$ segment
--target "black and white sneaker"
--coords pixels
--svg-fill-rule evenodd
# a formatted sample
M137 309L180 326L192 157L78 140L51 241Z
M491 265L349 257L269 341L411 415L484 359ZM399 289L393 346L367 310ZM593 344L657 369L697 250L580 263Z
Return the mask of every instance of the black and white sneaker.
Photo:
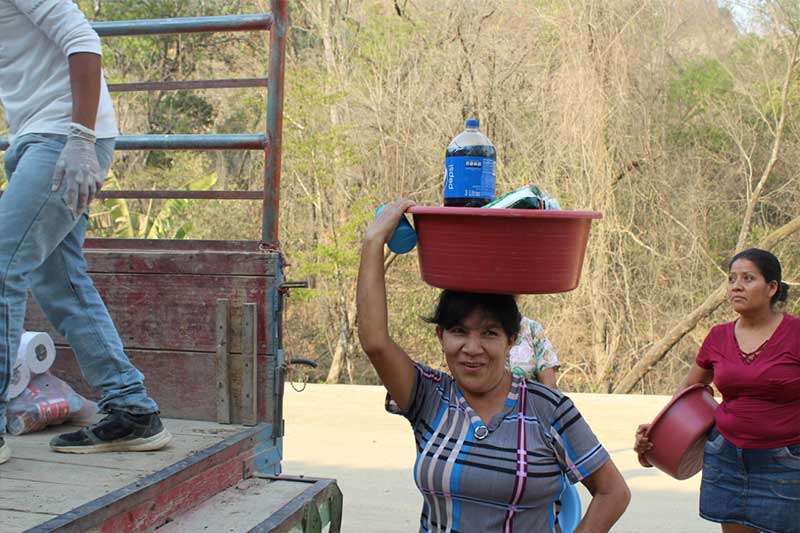
M120 411L114 411L95 424L74 432L62 434L52 439L49 446L55 451L65 453L93 453L123 451L151 451L161 449L171 441L171 435L164 427L157 413L136 415Z
M7 462L11 456L11 452L10 448L1 435L0 438L0 464Z

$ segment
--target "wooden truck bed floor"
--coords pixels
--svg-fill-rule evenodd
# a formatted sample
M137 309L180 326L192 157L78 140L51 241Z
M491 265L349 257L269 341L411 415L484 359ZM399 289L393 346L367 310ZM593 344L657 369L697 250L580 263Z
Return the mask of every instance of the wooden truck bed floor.
M33 527L157 472L248 428L236 425L225 425L209 422L174 419L164 419L165 425L174 437L166 448L154 452L83 454L64 454L51 451L48 444L50 439L57 434L78 429L77 426L64 425L17 437L5 436L12 451L12 459L0 468L0 533L20 532Z
M163 530L168 531L224 530L229 531L311 531L332 519L340 524L341 494L331 480L262 475L254 471L253 458L265 452L258 447L270 425L252 427L179 419L162 419L174 438L165 449L153 452L122 452L95 454L64 454L52 452L47 444L54 434L75 430L77 426L65 425L18 437L6 436L13 458L0 467L0 533L16 533L24 531L91 531L106 532Z

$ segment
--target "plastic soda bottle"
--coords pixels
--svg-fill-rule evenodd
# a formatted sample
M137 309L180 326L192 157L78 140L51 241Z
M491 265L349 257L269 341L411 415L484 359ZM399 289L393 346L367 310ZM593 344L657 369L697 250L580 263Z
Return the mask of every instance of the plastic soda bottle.
M444 188L443 192L444 206L459 207L481 207L494 199L496 177L495 173L496 151L489 139L479 131L479 121L475 119L468 119L465 124L466 129L452 140L446 150L445 163Z

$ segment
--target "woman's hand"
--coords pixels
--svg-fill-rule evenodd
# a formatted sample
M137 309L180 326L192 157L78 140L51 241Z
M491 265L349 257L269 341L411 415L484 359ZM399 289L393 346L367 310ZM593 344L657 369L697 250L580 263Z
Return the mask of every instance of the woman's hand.
M652 449L653 445L645 435L651 424L640 424L637 429L635 439L634 450L639 456L639 461L642 466L647 467L653 467L644 457L643 454Z
M403 213L410 207L416 204L412 201L407 199L399 199L387 205L371 222L366 231L364 239L365 244L372 242L377 241L383 244L389 241L397 226Z

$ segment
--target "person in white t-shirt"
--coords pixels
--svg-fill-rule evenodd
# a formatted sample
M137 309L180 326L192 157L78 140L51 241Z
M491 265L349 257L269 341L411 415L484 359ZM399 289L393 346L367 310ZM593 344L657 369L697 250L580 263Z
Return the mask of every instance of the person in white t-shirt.
M50 442L54 451L79 453L160 449L172 438L159 419L157 405L144 388L144 376L128 361L119 336L105 306L86 271L82 249L88 217L87 207L101 187L112 159L117 128L113 107L101 69L101 40L72 0L0 0L0 101L7 116L10 145L3 159L8 186L0 199L0 463L7 461L11 453L5 439L7 390L22 331L28 288L54 327L65 337L73 350L86 380L101 391L100 410L108 415L99 422L75 432L57 436Z

